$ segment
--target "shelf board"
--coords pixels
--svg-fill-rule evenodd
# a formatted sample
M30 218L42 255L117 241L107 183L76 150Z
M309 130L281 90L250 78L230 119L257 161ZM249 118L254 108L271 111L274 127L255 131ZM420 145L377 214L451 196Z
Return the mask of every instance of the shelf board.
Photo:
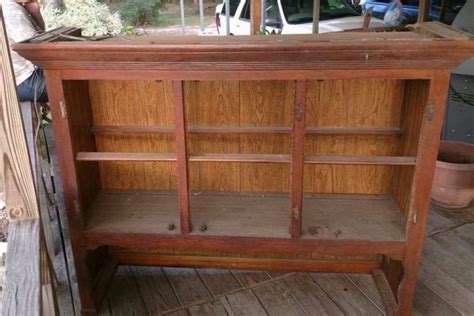
M91 231L105 233L138 233L169 234L180 234L180 220L178 206L178 198L176 192L160 192L154 191L151 194L146 191L120 191L101 191L87 211L86 230ZM169 224L175 224L175 230L169 230Z
M304 162L308 164L335 164L358 165L416 165L416 157L392 156L307 156ZM291 163L291 159L290 155L267 154L241 154L203 153L195 153L189 155L188 159L192 162L230 162L253 163ZM109 152L78 152L76 159L79 161L176 161L176 155L173 153L151 153Z
M364 240L394 240L401 241L405 240L405 228L404 219L398 207L391 197L386 195L332 195L304 195L303 202L303 218L302 222L303 238L339 239Z
M246 126L242 127L234 126L189 126L186 132L194 134L291 134L293 128L289 127L250 127ZM306 135L327 135L370 136L399 135L403 134L402 129L389 127L385 128L375 127L376 128L359 127L348 128L338 127L308 127L304 130ZM102 133L117 133L146 134L174 134L174 128L169 126L141 126L130 125L126 126L95 126L91 128L91 132L95 134Z
M114 152L78 152L75 160L82 161L176 161L176 154L172 153L146 153Z
M201 153L197 154L189 154L189 161L204 162L242 162L265 163L290 163L291 161L290 155L266 154L231 154L209 153Z
M334 164L357 165L416 165L416 157L408 156L306 156L304 162L308 164Z
M303 214L303 239L316 240L348 240L378 242L404 242L404 220L396 205L389 196L340 195L305 195ZM270 238L289 239L289 194L242 194L230 192L204 192L191 195L191 210L193 227L192 236L213 236ZM87 233L151 234L179 234L179 220L178 201L176 193L149 191L101 191L87 212L88 216L86 227ZM177 228L172 231L168 230L169 224L174 224ZM199 226L206 225L206 231L200 231Z

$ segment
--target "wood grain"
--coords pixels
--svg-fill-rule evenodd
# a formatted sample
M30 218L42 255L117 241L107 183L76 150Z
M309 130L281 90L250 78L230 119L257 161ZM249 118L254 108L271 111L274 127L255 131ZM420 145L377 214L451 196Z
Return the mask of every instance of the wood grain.
M39 215L38 205L31 166L29 158L28 150L16 88L13 70L10 57L10 53L2 14L0 12L0 45L1 87L0 114L1 112L0 125L0 198L7 206L6 214L13 220L19 220L33 218L37 218Z
M41 291L40 268L40 223L39 219L27 219L13 222L9 225L9 234L6 264L5 283L2 291L3 298L2 315L41 315Z
M140 294L147 308L148 313L154 315L181 307L181 305L178 300L162 269L159 267L143 267L135 266L130 268L131 274L137 285Z

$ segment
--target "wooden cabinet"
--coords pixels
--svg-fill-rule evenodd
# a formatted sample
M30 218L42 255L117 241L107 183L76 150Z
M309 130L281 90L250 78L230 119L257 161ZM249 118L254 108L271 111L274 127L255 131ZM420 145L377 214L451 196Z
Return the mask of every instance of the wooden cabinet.
M183 37L114 38L99 42L21 43L14 47L19 53L45 68L65 194L83 313L94 313L118 264L139 264L277 270L372 273L389 313L409 314L411 309L449 80L450 69L474 54L474 44L460 33L436 24L427 24L406 32L325 34L316 36Z

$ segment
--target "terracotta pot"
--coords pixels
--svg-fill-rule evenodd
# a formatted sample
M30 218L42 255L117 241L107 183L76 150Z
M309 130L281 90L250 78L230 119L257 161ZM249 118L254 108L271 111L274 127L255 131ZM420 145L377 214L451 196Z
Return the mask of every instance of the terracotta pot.
M474 198L474 145L460 142L442 141L440 146L434 179L432 193L431 197L433 202L438 205L447 208L462 208L468 206Z

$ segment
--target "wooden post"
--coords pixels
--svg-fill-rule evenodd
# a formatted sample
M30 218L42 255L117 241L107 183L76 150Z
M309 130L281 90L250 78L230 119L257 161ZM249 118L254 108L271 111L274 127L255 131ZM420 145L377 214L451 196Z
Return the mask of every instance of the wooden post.
M186 143L186 123L183 92L183 81L173 81L173 89L175 113L175 136L177 156L177 161L176 165L177 171L178 193L181 222L181 234L189 234L192 229L190 215L189 189L188 170L188 161Z
M312 33L319 33L319 29L320 13L320 0L314 0L313 5L313 26Z
M41 307L46 308L48 315L56 315L57 311L54 292L51 281L51 270L46 260L40 260L47 257L44 240L41 240L41 225L38 200L35 189L34 180L20 107L16 91L16 87L2 11L0 6L0 67L1 71L0 128L0 195L1 207L5 209L10 219L4 292L3 297L3 315L40 315L46 311ZM42 284L46 285L47 291L42 293Z
M251 35L253 35L257 34L260 30L262 17L261 16L261 12L262 8L260 0L250 0L250 4L251 24Z
M295 92L294 108L293 123L292 142L291 167L291 177L290 210L291 217L290 220L290 234L292 238L299 238L301 234L301 224L303 201L303 178L304 156L305 116L306 90L306 80L300 80L296 81Z
M417 21L418 23L427 21L429 12L429 4L430 4L429 0L419 0L419 4L418 17Z
M403 261L404 274L399 291L399 308L402 315L409 314L413 303L418 272L418 268L423 246L424 236L428 213L432 183L439 146L440 141L439 137L432 137L432 135L440 135L442 126L449 85L450 75L450 71L436 71L430 82L429 94L423 117L417 151L417 162L415 169L411 199L407 221L407 245L406 254Z

